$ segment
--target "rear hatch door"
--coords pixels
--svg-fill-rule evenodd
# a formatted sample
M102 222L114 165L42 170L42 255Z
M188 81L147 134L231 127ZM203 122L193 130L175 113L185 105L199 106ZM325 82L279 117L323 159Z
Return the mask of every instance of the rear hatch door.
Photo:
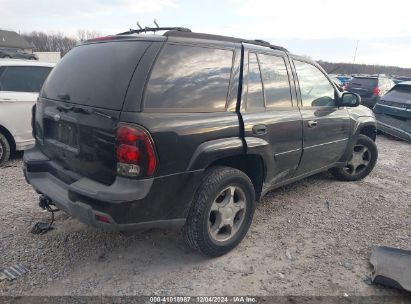
M85 176L105 184L110 184L114 181L116 174L115 134L121 111L130 81L137 66L147 50L153 42L127 40L93 43L77 46L66 55L50 74L43 87L37 106L35 124L35 130L40 149L52 160L55 165L67 170L55 170L55 175L60 175L64 172L76 175ZM63 179L68 176L57 176Z
M376 78L357 78L355 77L349 82L348 87L348 91L359 94L362 97L369 98L373 96L373 89L378 86L378 79Z

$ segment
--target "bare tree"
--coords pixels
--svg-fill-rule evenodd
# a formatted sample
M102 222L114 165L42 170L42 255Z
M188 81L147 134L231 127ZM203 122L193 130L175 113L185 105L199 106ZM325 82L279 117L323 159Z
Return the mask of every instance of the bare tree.
M411 68L404 68L392 66L372 65L359 64L345 63L334 63L323 61L318 62L328 73L341 74L383 74L390 75L407 76L411 76Z
M76 36L77 38L80 42L90 39L96 38L102 36L102 33L98 31L93 31L81 29L79 29Z
M71 48L72 48L76 45L77 41L74 39L66 36L62 33L53 34L49 34L42 32L38 32L34 31L34 32L20 35L30 43L34 46L34 51L53 52L60 52L63 57Z

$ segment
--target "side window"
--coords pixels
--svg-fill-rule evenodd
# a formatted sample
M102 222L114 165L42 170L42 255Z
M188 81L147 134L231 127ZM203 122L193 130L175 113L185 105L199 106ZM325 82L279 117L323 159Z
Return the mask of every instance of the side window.
M47 67L9 66L2 74L0 80L0 90L5 91L28 92L39 92L44 82L51 70L51 68Z
M285 62L283 58L275 56L259 54L258 56L263 80L265 99L267 108L278 107L292 107L291 94L291 90L289 82L288 74Z
M233 51L194 46L178 45L168 44L164 48L153 69L146 90L145 109L176 109L186 112L204 112L225 111L227 95L232 67Z
M248 78L247 105L246 107L247 111L264 111L265 109L263 92L262 87L261 75L259 66L257 58L255 53L249 53L249 65Z
M295 60L294 61L301 93L302 103L303 107L312 107L331 106L335 106L335 90L334 88L326 77L318 68L311 64Z

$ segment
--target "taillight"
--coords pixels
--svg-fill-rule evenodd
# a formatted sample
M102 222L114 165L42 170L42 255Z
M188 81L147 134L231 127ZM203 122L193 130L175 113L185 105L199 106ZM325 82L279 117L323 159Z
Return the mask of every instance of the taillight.
M154 144L150 135L146 130L141 127L130 125L120 125L117 130L116 140L117 168L117 174L129 177L149 177L153 175L157 166L157 162L154 148Z
M379 95L380 93L380 88L378 87L373 88L373 91L372 91L374 95Z
M129 164L138 164L140 152L139 148L133 146L121 144L117 149L117 158L119 162Z

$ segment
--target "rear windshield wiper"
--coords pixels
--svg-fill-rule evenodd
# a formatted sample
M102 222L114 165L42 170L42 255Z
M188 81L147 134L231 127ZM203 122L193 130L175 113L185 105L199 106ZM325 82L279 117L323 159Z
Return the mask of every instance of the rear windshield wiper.
M76 112L74 113L93 114L98 115L105 118L110 119L115 119L113 117L100 111L93 109L89 109L77 106L71 105L69 106L57 106L57 109L60 111L68 112L69 111Z

